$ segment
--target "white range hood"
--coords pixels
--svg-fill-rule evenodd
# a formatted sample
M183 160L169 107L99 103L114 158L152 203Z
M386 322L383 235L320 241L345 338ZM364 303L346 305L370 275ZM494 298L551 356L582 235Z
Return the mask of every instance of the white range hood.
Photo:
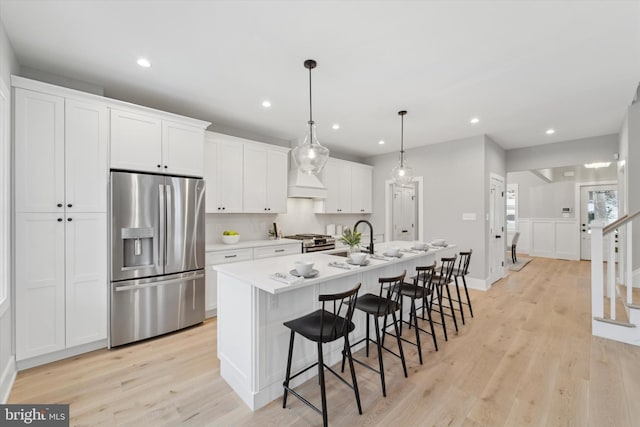
M288 197L297 198L305 198L322 199L327 197L327 189L316 175L303 173L296 168L289 170L288 179L289 183L288 188Z

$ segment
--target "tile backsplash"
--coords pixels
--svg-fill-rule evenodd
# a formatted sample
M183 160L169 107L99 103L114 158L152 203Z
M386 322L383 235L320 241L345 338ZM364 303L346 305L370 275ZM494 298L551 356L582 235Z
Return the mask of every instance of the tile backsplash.
M275 221L285 235L304 233L312 233L325 234L327 223L352 227L360 219L367 219L371 215L349 214L314 214L314 203L312 199L291 198L287 200L287 213L281 214L206 214L206 244L220 243L223 230L233 230L239 232L242 241L268 239L268 231Z

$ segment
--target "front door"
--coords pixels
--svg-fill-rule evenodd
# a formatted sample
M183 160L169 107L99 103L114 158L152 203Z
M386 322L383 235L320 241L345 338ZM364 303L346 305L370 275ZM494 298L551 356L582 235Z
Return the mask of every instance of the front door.
M600 221L604 220L607 224L618 218L618 210L617 189L617 185L595 185L593 186L581 186L581 210L580 214L581 224L581 259L587 260L591 260L591 222L596 220ZM608 259L608 245L605 245L604 260Z
M416 214L417 209L416 192L414 185L403 187L394 185L393 192L392 218L393 220L393 240L404 241L413 241L417 239Z
M489 233L490 245L490 260L489 283L493 283L504 276L504 262L506 246L505 239L505 186L503 177L492 176L490 180Z

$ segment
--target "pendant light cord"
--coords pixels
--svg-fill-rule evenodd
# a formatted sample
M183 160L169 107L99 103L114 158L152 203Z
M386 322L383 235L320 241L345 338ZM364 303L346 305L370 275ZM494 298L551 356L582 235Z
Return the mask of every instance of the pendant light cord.
M400 161L400 166L403 167L404 167L404 157L403 138L403 130L404 114L400 114L401 116L401 142Z
M311 72L312 68L309 68L309 104L310 118L308 123L309 125L310 140L310 144L313 145L313 125L314 123L312 117L312 89Z

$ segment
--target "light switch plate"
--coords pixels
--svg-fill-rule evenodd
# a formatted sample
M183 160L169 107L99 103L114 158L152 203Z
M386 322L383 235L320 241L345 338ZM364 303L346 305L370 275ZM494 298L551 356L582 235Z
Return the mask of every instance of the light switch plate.
M462 218L462 220L467 221L473 221L477 220L477 216L476 213L463 213Z

